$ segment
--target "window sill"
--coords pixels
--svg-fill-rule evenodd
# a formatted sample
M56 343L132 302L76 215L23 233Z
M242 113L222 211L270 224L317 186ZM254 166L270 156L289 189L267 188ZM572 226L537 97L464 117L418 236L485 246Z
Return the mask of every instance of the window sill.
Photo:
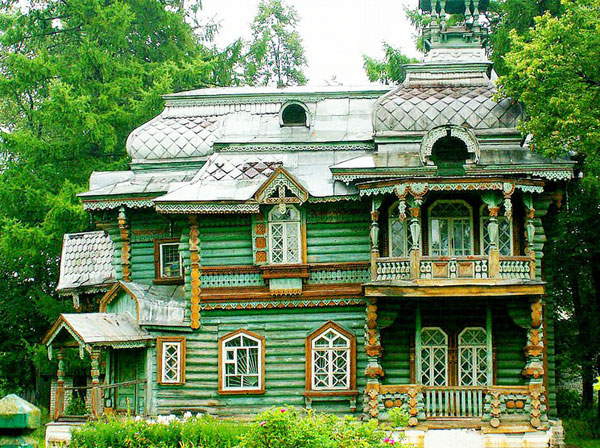
M260 266L262 273L264 279L289 278L308 278L308 265L299 263L297 264L274 264L264 265Z
M155 278L153 281L154 284L161 285L175 285L184 284L184 280L183 277L174 277L172 278Z
M218 394L223 395L261 395L266 393L266 391L263 387L263 389L255 390L218 390Z
M336 397L354 397L358 396L359 392L358 390L307 390L303 392L303 396L308 397L331 397L329 396Z

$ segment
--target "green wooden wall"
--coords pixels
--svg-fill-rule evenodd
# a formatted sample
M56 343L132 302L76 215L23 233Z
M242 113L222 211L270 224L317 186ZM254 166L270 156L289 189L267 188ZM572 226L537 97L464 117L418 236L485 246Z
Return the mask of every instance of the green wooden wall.
M253 265L251 215L238 215L234 216L214 215L209 216L201 217L199 224L200 253L202 266L218 266L249 265Z
M189 410L205 412L225 417L250 416L273 405L283 405L304 406L305 374L305 339L313 331L331 320L355 334L357 339L357 386L362 393L365 383L363 372L366 366L366 355L364 349L364 324L365 308L355 307L308 308L300 309L231 311L212 311L202 313L200 330L185 334L187 341L186 385L182 386L164 386L153 383L152 393L156 400L155 413L179 413ZM254 332L266 338L266 375L265 382L267 392L263 395L219 395L217 391L218 383L217 363L219 338L241 328ZM330 402L313 402L313 409L346 414L350 412L348 401L337 400ZM151 357L151 377L156 378L156 357L154 353ZM362 397L358 397L357 416L362 412Z

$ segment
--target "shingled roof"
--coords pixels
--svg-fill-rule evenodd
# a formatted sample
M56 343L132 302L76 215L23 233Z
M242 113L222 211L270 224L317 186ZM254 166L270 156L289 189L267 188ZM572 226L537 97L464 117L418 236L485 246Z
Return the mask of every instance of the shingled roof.
M80 233L68 234L64 236L61 260L59 281L57 291L64 294L86 291L106 291L116 280L116 273L112 263L114 251L113 243L104 231L93 231Z

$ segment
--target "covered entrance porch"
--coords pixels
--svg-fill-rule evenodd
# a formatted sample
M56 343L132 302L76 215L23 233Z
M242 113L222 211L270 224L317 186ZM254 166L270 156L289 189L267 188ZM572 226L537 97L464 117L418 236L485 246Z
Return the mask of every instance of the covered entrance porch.
M408 425L413 428L471 428L491 430L505 430L509 427L519 431L531 431L545 428L548 424L546 398L547 383L544 368L545 361L543 339L542 304L541 295L507 296L480 296L411 297L371 297L368 307L367 329L367 353L368 359L365 414L372 418L386 419L389 410L400 407L409 415Z
M54 399L54 410L53 417L55 421L65 416L65 396L76 391L80 395L89 395L91 399L83 417L96 418L105 413L124 413L136 415L146 415L149 387L146 375L147 370L147 347L154 343L154 338L138 326L134 319L127 313L87 313L85 314L62 314L46 335L43 342L47 347L50 360L55 355L58 361L57 384ZM77 350L81 359L89 354L91 385L80 386L65 386L65 371L66 355L68 350Z

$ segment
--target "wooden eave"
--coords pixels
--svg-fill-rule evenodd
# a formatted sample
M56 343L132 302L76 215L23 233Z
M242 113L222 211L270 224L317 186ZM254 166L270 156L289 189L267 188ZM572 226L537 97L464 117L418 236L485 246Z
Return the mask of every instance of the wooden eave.
M442 280L419 279L414 281L384 282L376 282L364 284L364 292L366 297L408 297L412 298L427 297L479 297L502 296L528 296L544 294L544 282L532 280L517 280L475 279L464 280L456 279Z
M399 177L392 179L380 181L368 181L355 184L359 190L368 188L381 187L392 187L400 182L405 183L426 183L430 185L435 184L468 184L491 183L511 183L530 186L545 186L545 181L541 180L501 177L494 176L486 177L482 176L470 177L443 177L429 178L425 179L421 177L408 176L406 177Z

